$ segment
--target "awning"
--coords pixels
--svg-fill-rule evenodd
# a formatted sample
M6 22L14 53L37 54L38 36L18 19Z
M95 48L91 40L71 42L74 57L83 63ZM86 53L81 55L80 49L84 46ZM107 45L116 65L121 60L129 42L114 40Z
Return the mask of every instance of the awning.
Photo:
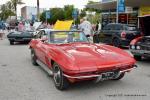
M112 2L103 3L101 2L99 3L86 5L87 8L91 8L103 10L116 9L117 2L116 1L112 1ZM150 6L150 0L125 0L125 5L131 7L137 7L146 6Z

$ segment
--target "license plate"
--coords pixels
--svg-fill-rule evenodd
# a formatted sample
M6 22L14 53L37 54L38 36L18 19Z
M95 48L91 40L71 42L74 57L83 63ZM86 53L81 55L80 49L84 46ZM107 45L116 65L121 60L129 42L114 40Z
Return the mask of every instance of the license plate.
M113 79L115 75L115 72L105 72L107 73L102 73L102 80L106 80Z

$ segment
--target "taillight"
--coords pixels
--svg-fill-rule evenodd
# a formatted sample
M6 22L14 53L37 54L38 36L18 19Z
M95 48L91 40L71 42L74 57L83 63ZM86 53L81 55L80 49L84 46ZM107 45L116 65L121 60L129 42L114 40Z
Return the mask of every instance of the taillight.
M141 36L144 36L144 34L145 33L141 32Z
M124 38L125 40L126 36L126 32L124 30L121 34L121 38Z

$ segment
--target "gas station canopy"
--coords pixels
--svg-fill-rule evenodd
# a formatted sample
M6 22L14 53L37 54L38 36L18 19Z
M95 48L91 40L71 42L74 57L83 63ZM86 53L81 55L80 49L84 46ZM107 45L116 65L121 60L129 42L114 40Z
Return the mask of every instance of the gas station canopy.
M103 10L116 9L117 4L117 0L112 0L111 2L107 2L103 3L101 2L93 4L86 5L87 8L91 8ZM150 6L150 0L125 0L125 4L126 6L133 7L133 8L136 7L146 6Z

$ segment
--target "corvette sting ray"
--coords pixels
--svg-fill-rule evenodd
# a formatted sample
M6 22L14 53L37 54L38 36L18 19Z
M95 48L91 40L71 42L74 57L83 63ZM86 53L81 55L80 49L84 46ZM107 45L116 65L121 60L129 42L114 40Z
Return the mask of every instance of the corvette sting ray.
M137 67L135 64L136 62L132 56L126 52L116 47L111 46L103 44L98 44L90 43L88 39L84 34L82 31L63 31L48 29L43 29L37 35L36 39L33 39L29 44L31 52L31 58L33 65L39 65L51 75L54 81L54 83L57 89L62 90L67 89L70 83L71 83L88 80L95 80L95 82L97 82L107 80L118 80L123 78L126 73L126 72L130 72L132 69Z

